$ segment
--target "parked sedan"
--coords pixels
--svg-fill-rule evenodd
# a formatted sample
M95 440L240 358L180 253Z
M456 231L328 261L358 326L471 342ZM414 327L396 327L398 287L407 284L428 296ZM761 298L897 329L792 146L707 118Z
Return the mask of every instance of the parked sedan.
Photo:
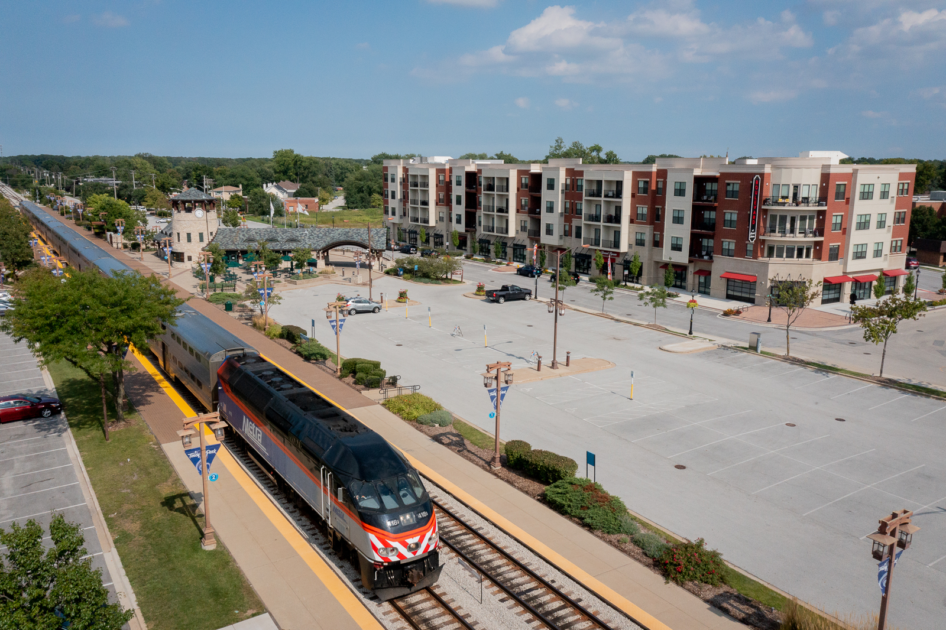
M48 418L62 411L62 404L58 399L51 397L44 397L28 395L13 395L0 397L0 423L4 423L38 417Z
M410 245L402 245L399 249L400 253L407 254L417 254L417 247Z
M438 251L434 249L428 249L424 249L420 251L420 257L439 257L440 255Z
M577 272L571 271L573 272L562 272L564 273L568 273L571 277L573 281L577 284L580 282L581 278ZM556 275L553 270L550 274L550 283L554 284L556 279Z
M540 268L533 265L525 265L518 268L516 272L518 275L525 276L529 278L534 278L542 274L542 270Z
M918 269L919 265L917 258L910 256L906 257L905 269Z
M357 313L364 313L368 312L377 313L381 311L381 304L360 296L348 299L345 310L347 311L349 315L354 315Z

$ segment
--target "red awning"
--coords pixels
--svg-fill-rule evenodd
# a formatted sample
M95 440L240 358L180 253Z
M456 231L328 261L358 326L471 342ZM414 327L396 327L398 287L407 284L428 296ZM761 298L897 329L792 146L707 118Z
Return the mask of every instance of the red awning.
M847 282L853 282L853 279L849 276L843 275L839 275L841 276L827 277L824 278L824 284L841 284Z
M909 272L903 269L896 269L894 270L886 270L882 272L884 276L889 277L894 277L908 275Z
M753 275L742 274L730 272L725 272L719 277L726 279L730 279L748 282L757 282L757 276Z
M710 276L711 272L708 270L697 270L692 274L695 276Z
M864 283L876 281L878 277L877 275L871 275L854 276L853 281L861 283Z

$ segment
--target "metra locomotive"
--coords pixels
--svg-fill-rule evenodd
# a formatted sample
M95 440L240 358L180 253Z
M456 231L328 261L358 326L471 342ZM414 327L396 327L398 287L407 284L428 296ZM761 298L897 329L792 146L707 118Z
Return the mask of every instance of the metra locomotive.
M433 507L416 471L389 443L359 421L257 354L230 355L218 370L218 410L257 457L297 493L323 520L334 543L357 555L363 584L385 601L427 587L439 578L438 529Z

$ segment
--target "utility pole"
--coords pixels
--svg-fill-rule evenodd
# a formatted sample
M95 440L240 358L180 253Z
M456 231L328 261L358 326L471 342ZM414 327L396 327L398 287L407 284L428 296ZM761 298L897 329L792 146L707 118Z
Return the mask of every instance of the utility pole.
M373 263L371 245L371 225L369 220L367 225L368 237L368 267L369 301L373 301L372 288L372 273Z
M135 177L136 171L132 170L131 173L133 181L133 190L137 189L136 188L136 186Z
M139 244L140 259L143 263L143 256L144 238L147 231L146 227L141 226L137 226L134 228L136 239Z
M119 235L119 250L123 249L123 233L125 225L125 219L115 219L116 229Z
M210 294L210 290L209 271L211 267L211 262L214 256L209 252L202 251L198 253L198 258L205 274L205 299L209 300Z
M156 174L152 173L152 185L153 189L156 188L155 181L155 175Z
M161 239L161 246L166 256L168 264L168 278L170 282L171 276L171 262L172 240L170 237L165 237L167 238Z
M113 195L116 200L117 198L117 192L116 171L116 167L111 167L111 169L113 173Z
M562 250L558 249L557 254L555 292L555 297L549 303L549 312L554 314L553 343L553 355L551 365L552 369L558 369L557 356L557 324L560 313L564 317L565 306L563 301L559 297L559 285L561 270L561 256Z

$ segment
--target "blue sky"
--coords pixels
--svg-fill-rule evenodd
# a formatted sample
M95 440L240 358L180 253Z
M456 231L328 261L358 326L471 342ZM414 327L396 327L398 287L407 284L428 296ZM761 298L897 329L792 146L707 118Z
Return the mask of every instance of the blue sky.
M0 140L4 154L154 154L196 156L268 156L281 147L319 156L368 157L381 151L447 155L504 150L524 159L543 157L556 135L615 150L623 160L639 160L651 153L754 155L794 155L803 150L841 150L853 156L946 158L946 2L925 0L669 1L660 2L594 1L557 4L535 0L377 0L269 2L157 0L6 2L0 64Z

